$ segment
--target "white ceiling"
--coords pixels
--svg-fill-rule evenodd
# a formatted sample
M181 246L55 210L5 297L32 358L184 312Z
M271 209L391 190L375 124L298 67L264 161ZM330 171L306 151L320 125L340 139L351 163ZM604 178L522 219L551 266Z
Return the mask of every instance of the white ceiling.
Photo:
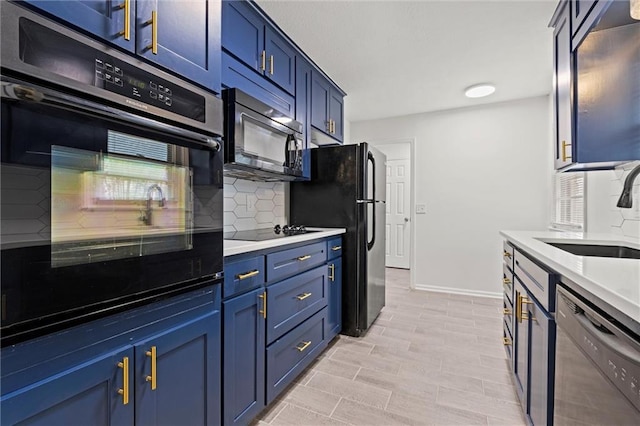
M347 94L346 120L358 121L454 108L548 94L552 86L552 30L547 27L558 0L458 1L401 1L397 0L377 1L256 0L264 10ZM471 100L462 93L467 86L488 81L496 85L497 91L487 98Z

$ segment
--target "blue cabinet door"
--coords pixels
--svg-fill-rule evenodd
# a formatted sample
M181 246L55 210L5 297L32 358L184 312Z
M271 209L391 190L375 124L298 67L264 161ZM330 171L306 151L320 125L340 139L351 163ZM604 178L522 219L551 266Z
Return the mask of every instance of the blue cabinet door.
M342 142L344 130L343 129L343 98L342 94L335 89L331 88L329 103L329 118L333 121L332 126L331 132L330 132L332 136Z
M555 146L554 165L557 170L573 163L575 155L573 139L573 103L571 95L571 88L573 77L571 62L571 38L569 12L569 5L567 2L555 25L553 43L554 41L554 96Z
M555 320L529 295L527 300L532 302L527 305L527 314L530 324L529 328L530 332L529 339L530 353L529 370L529 416L533 425L547 425L553 423L553 389L555 354Z
M328 292L327 333L327 340L329 341L341 331L342 325L342 258L339 257L329 261L328 266Z
M135 345L135 355L136 359L134 379L136 408L135 425L156 425L201 424L214 425L220 423L221 394L220 329L220 312L216 310L209 314L199 317L154 336Z
M528 377L529 355L529 321L523 318L522 305L521 298L527 296L526 290L517 277L514 277L514 311L515 317L514 322L513 367L516 389L525 413L528 413Z
M247 2L241 1L223 1L222 10L222 45L224 49L250 68L260 73L266 69L266 61L264 41L264 34L265 24L263 19Z
M266 69L264 72L266 76L290 94L294 94L295 82L295 50L291 44L275 32L272 28L265 26L265 35Z
M119 1L105 0L70 0L62 1L40 0L26 0L26 2L64 21L133 53L135 45L135 4L134 0L123 0ZM125 29L128 25L129 31L128 40L125 36ZM129 15L127 20L125 16L127 11ZM124 6L128 1L128 7Z
M331 88L329 83L324 76L316 72L312 72L311 106L311 124L317 129L328 134L329 132L329 118L328 114L329 110L330 94Z
M132 347L119 349L95 359L90 360L32 385L5 395L0 399L2 424L10 424L41 425L45 426L82 424L103 425L133 425L134 413L133 366L134 360L134 351ZM128 392L128 401L117 391L121 390L124 394L125 388ZM129 369L124 369L126 363Z
M240 424L248 424L262 409L265 405L265 348L264 289L261 288L223 302L224 328L223 379L223 413L225 425Z
M221 31L221 5L219 0L166 1L162 0L136 0L136 53L182 76L197 82L219 93L220 89L221 59L220 53Z

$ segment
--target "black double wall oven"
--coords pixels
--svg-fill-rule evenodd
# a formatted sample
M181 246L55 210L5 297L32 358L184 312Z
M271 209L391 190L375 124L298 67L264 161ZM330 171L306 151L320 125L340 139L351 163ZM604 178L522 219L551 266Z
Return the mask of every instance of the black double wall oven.
M2 347L121 310L215 283L223 277L222 225L222 101L210 93L165 72L57 24L15 4L4 1L2 13L1 162L0 170L1 210L1 329Z

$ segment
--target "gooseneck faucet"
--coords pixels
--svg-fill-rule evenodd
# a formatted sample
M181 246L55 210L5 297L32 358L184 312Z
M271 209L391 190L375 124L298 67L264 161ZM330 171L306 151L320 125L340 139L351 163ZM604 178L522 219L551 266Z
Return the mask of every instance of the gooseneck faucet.
M146 208L141 218L142 222L146 225L152 225L152 210L151 206L154 192L158 192L160 198L158 202L159 207L165 207L165 199L161 188L158 184L153 184L147 189L147 193Z
M633 201L631 192L633 184L636 178L640 173L640 164L638 164L630 173L626 178L624 183L623 190L617 203L617 207L622 208L631 208Z

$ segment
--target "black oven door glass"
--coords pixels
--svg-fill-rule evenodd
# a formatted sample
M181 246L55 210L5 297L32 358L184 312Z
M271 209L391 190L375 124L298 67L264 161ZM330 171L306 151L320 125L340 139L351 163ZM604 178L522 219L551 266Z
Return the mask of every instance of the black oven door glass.
M192 288L222 271L222 155L207 146L172 135L91 115L34 103L17 102L3 98L2 107L0 190L1 194L1 317L3 346L11 341L22 340L83 320L130 306L142 300Z

